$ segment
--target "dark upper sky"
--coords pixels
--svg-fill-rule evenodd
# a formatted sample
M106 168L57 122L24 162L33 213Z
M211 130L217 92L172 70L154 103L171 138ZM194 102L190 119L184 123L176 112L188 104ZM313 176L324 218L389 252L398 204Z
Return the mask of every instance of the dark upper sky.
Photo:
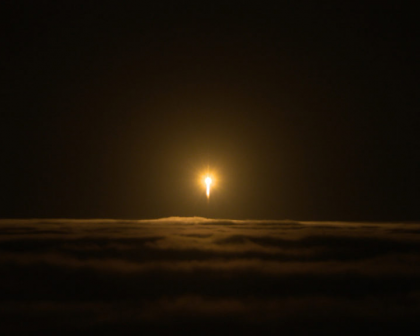
M253 5L210 2L187 3L170 1L108 2L83 2L27 1L2 5L1 54L2 93L1 106L1 192L0 217L98 217L149 218L173 215L242 218L286 218L312 220L419 220L419 154L417 79L414 75L416 35L415 14L401 2L381 2L377 5L303 2L290 5L268 5L258 1ZM219 187L213 191L210 208L206 206L204 189L197 184L197 176L208 164L218 173Z

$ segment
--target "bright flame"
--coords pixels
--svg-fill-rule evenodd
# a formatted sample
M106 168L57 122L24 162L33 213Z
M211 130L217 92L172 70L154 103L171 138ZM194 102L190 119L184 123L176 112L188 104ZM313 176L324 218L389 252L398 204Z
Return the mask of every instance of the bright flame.
M207 187L206 190L207 198L211 197L210 196L210 186L212 182L212 178L208 176L205 179L205 183Z

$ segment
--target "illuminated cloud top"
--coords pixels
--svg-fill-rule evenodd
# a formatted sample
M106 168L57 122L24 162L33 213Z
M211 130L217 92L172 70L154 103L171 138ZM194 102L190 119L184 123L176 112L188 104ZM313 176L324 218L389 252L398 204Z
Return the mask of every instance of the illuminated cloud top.
M154 220L0 220L0 284L2 291L0 314L3 318L1 333L56 332L63 330L69 334L92 332L146 332L164 334L184 331L201 333L236 334L254 334L258 331L264 334L322 332L329 334L368 334L372 328L379 333L415 330L420 313L420 224L328 222L217 220L195 217L189 218L174 217Z

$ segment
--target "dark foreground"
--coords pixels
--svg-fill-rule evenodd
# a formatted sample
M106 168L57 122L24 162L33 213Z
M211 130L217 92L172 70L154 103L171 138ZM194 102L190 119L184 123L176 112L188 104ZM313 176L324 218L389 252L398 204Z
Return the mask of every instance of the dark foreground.
M208 220L200 218L170 218L150 221L96 220L0 220L0 335L50 334L63 335L102 334L168 335L181 333L195 335L309 335L313 334L342 335L408 335L420 332L420 225L411 223L307 223L288 221L250 221Z

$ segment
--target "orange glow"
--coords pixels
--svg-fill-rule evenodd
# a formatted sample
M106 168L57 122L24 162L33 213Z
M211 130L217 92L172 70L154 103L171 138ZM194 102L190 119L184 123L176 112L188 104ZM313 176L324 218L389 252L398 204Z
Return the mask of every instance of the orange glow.
M210 187L212 183L212 178L209 176L207 176L204 181L206 185L206 190L207 198L211 197L210 196Z
M213 169L203 167L204 169L198 171L197 174L197 182L200 188L200 189L204 187L205 188L207 201L211 200L210 199L210 195L211 191L213 191L215 187L219 188L220 181L218 173Z

